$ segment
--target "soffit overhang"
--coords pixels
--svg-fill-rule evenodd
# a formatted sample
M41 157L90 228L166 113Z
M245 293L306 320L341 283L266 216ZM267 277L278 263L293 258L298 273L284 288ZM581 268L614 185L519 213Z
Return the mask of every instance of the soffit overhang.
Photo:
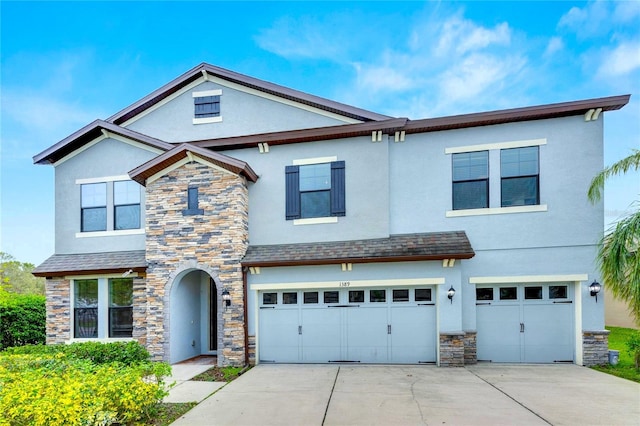
M212 164L235 174L245 176L250 182L256 182L258 178L257 174L253 170L246 162L203 148L198 147L187 143L183 143L143 164L129 172L130 178L145 187L149 177L161 175L165 171L178 162L187 158L192 160L195 157L202 160L206 163Z

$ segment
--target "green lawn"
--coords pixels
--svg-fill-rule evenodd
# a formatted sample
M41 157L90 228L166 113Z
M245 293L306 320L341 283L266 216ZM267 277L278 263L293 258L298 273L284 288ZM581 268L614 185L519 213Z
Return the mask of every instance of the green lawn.
M637 330L627 328L615 327L611 327L607 326L606 329L610 331L609 338L609 349L618 350L619 352L619 363L615 366L609 365L594 367L596 370L610 374L640 383L640 371L635 368L633 357L628 351L626 343L633 333L637 332Z

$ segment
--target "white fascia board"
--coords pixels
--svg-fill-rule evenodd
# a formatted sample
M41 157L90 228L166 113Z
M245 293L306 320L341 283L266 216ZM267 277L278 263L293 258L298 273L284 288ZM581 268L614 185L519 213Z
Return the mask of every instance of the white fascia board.
M582 282L588 280L588 274L566 274L564 275L536 275L514 276L497 276L469 277L469 284L500 284L537 283L560 282Z
M410 279L378 280L352 280L334 281L312 282L271 283L254 284L250 285L250 290L267 290L290 289L314 289L329 288L333 289L348 288L379 287L398 287L424 285L441 285L445 283L445 277L438 277L434 278L418 278Z
M469 152L484 151L502 149L519 148L524 147L546 145L548 140L545 137L540 139L500 142L492 143L445 148L445 154L464 153Z

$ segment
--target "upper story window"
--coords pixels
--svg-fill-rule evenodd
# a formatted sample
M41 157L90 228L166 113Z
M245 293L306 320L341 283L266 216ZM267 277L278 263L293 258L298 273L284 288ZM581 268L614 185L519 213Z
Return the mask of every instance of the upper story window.
M136 182L130 181L116 181L114 184L114 230L132 229L136 229L140 228L140 187Z
M80 233L76 233L76 237L95 236L100 236L116 231L124 231L124 233L140 233L142 224L141 215L141 186L132 180L124 180L122 176L115 177L105 177L103 182L96 182L102 179L80 179L76 181L80 186L80 202L81 206Z
M501 206L504 207L534 205L540 204L539 199L539 146L507 149L501 150Z
M212 90L198 91L191 93L194 101L194 113L193 124L202 124L220 122L222 121L221 110L221 101L222 89L216 89Z
M91 184L85 184L81 185L81 232L100 231L105 231L107 228L107 183L93 183Z
M285 171L286 175L286 220L338 216L346 215L345 194L345 161L334 161L322 163L287 166Z
M453 210L466 209L472 209L485 208L489 207L489 165L488 151L477 151L479 152L459 153L453 154L452 159L453 181Z
M189 187L187 191L187 209L183 210L183 215L187 216L190 215L204 215L204 209L199 209L199 192L198 187Z

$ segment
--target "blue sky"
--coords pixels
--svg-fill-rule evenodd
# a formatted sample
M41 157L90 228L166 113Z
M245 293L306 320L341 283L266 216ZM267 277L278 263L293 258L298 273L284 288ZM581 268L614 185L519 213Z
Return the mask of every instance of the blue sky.
M605 164L609 164L640 148L640 2L218 2L1 2L1 70L0 249L22 261L38 264L54 252L54 167L32 165L33 156L97 118L105 119L199 63L206 62L303 91L389 115L426 118L632 93L631 102L623 110L605 114ZM605 189L606 223L621 217L640 193L640 178L637 174L612 180Z

